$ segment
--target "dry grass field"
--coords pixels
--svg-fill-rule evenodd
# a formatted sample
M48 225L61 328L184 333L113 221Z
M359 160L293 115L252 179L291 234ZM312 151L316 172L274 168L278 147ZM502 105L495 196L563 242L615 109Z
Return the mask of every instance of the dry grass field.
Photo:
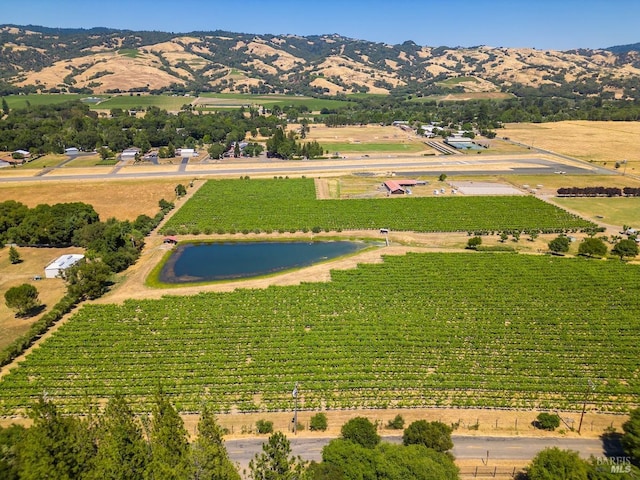
M10 344L13 340L27 331L31 324L43 315L61 299L65 291L65 285L62 279L44 279L44 269L50 262L61 255L68 253L82 253L82 249L76 248L53 249L45 248L35 248L17 247L23 262L16 264L11 264L9 260L9 248L0 248L0 297L2 305L0 309L0 349ZM4 294L10 288L23 284L28 283L33 285L38 289L40 301L46 306L45 310L35 317L25 318L16 318L13 310L8 309L4 304ZM36 275L42 276L41 280L33 280Z
M626 173L633 174L640 174L640 150L638 146L638 139L640 135L640 123L636 122L564 121L565 122L533 124L529 123L515 124L507 124L504 129L498 131L498 136L503 137L535 147L574 157L586 161L613 168L616 162L627 160ZM619 170L624 171L624 164Z
M140 180L115 180L100 182L84 181L72 182L68 181L50 182L10 183L0 183L0 197L4 200L15 200L21 202L30 207L34 207L39 204L52 204L57 203L80 202L91 204L98 213L102 221L112 217L122 220L134 220L138 215L145 214L153 217L159 210L158 201L163 198L172 202L175 198L174 188L181 180L168 178L164 179Z

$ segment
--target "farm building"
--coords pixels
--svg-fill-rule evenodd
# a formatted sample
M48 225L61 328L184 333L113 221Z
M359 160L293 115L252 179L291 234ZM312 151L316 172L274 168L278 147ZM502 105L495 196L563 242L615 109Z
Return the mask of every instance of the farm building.
M389 180L389 181L384 182L384 186L386 187L389 194L404 194L405 190L397 182L393 180Z
M30 158L31 155L29 151L23 149L19 149L17 150L16 150L12 153L15 155L19 158Z
M74 265L85 257L81 254L67 254L59 257L48 265L45 269L45 278L56 278L60 276L65 270Z
M176 149L176 156L184 158L189 158L193 157L198 156L198 153L192 148L178 148L180 149Z
M384 182L384 186L386 187L389 194L403 194L407 193L404 187L412 187L418 185L424 185L427 183L424 181L413 180L405 179L398 180L391 180Z

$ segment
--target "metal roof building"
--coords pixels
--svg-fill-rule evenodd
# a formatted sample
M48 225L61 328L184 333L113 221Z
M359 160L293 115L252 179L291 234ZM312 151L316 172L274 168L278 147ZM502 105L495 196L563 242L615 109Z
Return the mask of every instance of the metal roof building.
M60 276L64 271L78 262L84 258L84 255L80 254L66 254L59 257L48 265L45 269L45 278L56 278Z

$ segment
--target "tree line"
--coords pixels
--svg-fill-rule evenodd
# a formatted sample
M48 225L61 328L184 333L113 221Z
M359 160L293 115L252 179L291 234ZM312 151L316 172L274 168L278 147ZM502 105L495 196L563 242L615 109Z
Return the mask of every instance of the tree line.
M565 98L549 96L531 95L495 100L441 101L421 98L414 93L408 93L401 96L354 96L338 95L334 98L346 101L344 106L323 109L316 121L332 126L352 125L378 123L387 125L397 120L425 123L436 122L441 125L470 123L480 130L491 130L502 127L505 123L531 122L536 123L572 120L631 121L640 120L640 100L603 100L599 98Z
M15 425L0 429L0 477L6 480L75 479L128 479L189 480L193 479L240 480L239 468L230 458L222 437L228 432L219 425L213 412L206 405L200 414L195 437L191 442L183 421L167 396L159 389L149 414L136 417L124 397L117 394L110 398L103 410L92 409L90 413L82 417L64 415L49 398L41 396L29 412L33 423L29 428ZM378 425L363 417L355 417L342 426L340 437L331 441L323 450L321 462L308 462L292 455L290 442L282 432L272 433L249 464L249 478L256 480L320 480L324 479L455 480L458 476L458 470L449 451L453 446L451 439L452 428L439 422L415 421L404 432L402 446L383 442L377 432Z
M557 190L558 196L587 197L600 197L604 196L609 197L618 197L622 196L633 197L640 195L640 188L634 187L626 187L622 188L616 187L611 187L598 186L594 187L562 187Z
M0 477L6 480L79 479L227 480L241 480L237 465L231 460L224 442L225 430L218 423L215 415L206 405L200 414L195 437L191 442L183 421L167 396L159 389L149 414L136 417L122 395L112 396L101 411L94 409L84 417L65 416L51 400L42 395L29 413L33 423L30 428L14 425L0 429ZM437 421L416 420L403 431L401 444L384 443L377 431L379 426L364 417L356 417L343 424L339 438L330 441L323 449L321 462L308 462L292 455L290 442L283 432L273 432L250 462L248 476L254 480L456 480L460 474L450 450L453 446L451 435L454 428ZM605 445L621 444L624 455L581 458L577 452L551 447L540 451L517 477L523 480L600 480L637 478L640 458L640 409L635 409L624 424L622 434L610 428L601 436ZM387 427L403 429L404 421L399 414Z
M244 109L207 115L197 114L186 109L174 115L156 107L148 107L144 116L136 117L121 109L112 109L109 116L100 116L79 100L55 105L29 106L22 109L12 109L0 122L0 149L8 151L20 149L28 150L33 154L64 153L64 149L72 146L84 151L91 151L103 147L118 152L132 146L138 147L144 152L153 147L159 148L168 146L192 148L206 144L218 144L227 149L235 142L243 141L247 135L254 137L258 135L269 136L287 123L277 117L260 115L254 109L246 116Z
M42 204L31 209L19 202L9 200L0 203L0 241L4 244L15 244L19 246L56 247L78 246L86 249L87 256L93 260L103 262L114 273L122 271L135 262L144 244L144 237L152 231L173 206L170 202L164 201L166 207L152 218L147 215L139 215L135 221L120 221L114 218L102 221L91 205L80 202L62 203L52 205Z

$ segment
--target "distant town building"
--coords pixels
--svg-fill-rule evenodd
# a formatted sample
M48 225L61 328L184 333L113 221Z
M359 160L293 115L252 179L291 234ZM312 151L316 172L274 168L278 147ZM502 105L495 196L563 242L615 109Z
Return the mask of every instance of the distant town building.
M136 147L132 147L124 150L121 155L121 160L128 160L135 159L137 155L141 154L140 153L140 149Z

